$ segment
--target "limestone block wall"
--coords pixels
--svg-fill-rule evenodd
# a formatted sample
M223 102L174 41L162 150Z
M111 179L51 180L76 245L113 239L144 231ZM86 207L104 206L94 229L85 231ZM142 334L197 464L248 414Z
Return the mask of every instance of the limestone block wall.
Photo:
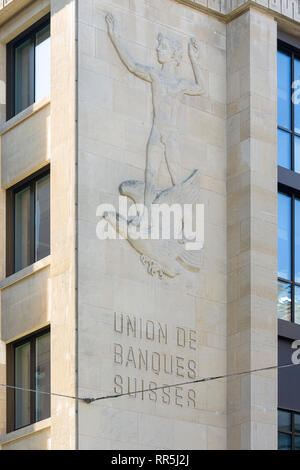
M227 82L228 98L227 143L228 179L227 183L228 255L228 373L277 365L277 318L276 309L277 287L277 207L276 203L277 181L276 118L276 68L277 34L276 23L273 18L251 9L230 23L227 28ZM277 377L275 371L259 373L233 378L228 381L228 448L256 449L277 448Z
M298 0L174 0L176 1L191 5L204 7L215 12L222 14L225 21L229 18L232 13L235 13L236 10L240 10L244 7L253 6L263 7L283 16L287 17L296 21L300 21L300 5Z
M0 379L3 384L6 378L5 344L51 323L51 349L52 359L51 388L54 392L74 396L76 392L75 358L76 354L75 295L75 136L76 121L75 78L76 63L75 44L75 4L74 0L58 1L39 0L34 2L12 2L0 12L0 56L0 63L1 175L0 214L1 219L0 248L1 332L0 355ZM6 244L5 221L5 190L51 161L51 255L5 280L5 248ZM5 106L5 57L6 43L40 19L51 11L52 72L51 81L51 96L33 105L6 123ZM76 445L76 400L52 398L51 418L6 435L6 415L5 390L0 389L0 446L4 449L22 448L51 449L74 449Z
M217 20L169 0L136 1L100 0L79 2L78 35L79 58L78 69L78 254L78 362L79 396L94 396L138 390L165 384L173 384L195 377L226 373L226 367L226 105L226 26ZM131 74L121 62L107 34L105 14L108 10L114 15L127 48L139 63L158 67L156 52L158 32L167 33L183 43L183 58L177 75L194 81L191 64L187 52L188 41L194 36L199 42L201 67L207 92L205 96L184 97L180 103L179 138L182 178L186 177L196 168L200 169L199 199L205 206L205 245L203 265L199 274L188 272L174 279L151 277L140 261L138 253L124 240L99 240L96 236L96 227L99 219L96 215L97 206L102 203L118 203L119 183L129 179L143 180L146 161L146 146L152 123L152 99L150 85ZM213 383L174 388L164 393L157 391L87 405L80 403L78 420L79 448L107 449L111 448L226 449L226 381ZM159 182L163 187L171 183L163 163Z
M75 135L76 123L76 54L75 41L76 37L75 0L51 0L51 143L50 147L51 157L51 259L50 275L51 283L51 362L52 366L51 379L51 388L53 392L71 396L76 396L76 314L75 291L75 241L76 237L75 222L75 199L76 189L75 170L76 139ZM52 397L51 404L51 449L74 449L76 445L76 401L64 398Z

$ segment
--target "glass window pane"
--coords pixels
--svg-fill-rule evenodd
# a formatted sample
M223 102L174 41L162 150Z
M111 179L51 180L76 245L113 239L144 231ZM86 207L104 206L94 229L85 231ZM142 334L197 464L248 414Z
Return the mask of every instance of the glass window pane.
M30 188L29 187L15 194L15 270L16 272L22 269L30 264Z
M291 75L291 57L287 55L282 52L278 51L277 60L278 87L278 125L287 129L291 129L291 82L292 84Z
M50 392L50 333L48 333L36 339L36 390L46 392ZM36 422L47 418L50 416L50 396L48 395L36 393Z
M294 419L294 426L295 432L300 434L300 414L296 413L295 412Z
M294 441L294 449L296 450L300 450L300 436L295 436Z
M296 286L295 287L295 294L294 309L295 323L300 324L300 287Z
M36 184L36 210L35 219L36 223L35 246L35 257L36 261L42 259L50 254L50 177L49 175L39 180Z
M30 342L23 345L15 348L15 387L30 389ZM15 425L16 429L23 427L30 424L30 392L16 389L15 392Z
M300 60L295 59L294 64L294 91L293 89L294 96L293 94L294 101L294 118L295 122L294 127L295 132L299 133L300 135Z
M278 428L280 431L284 431L291 432L292 430L292 417L291 412L288 411L278 410Z
M286 283L278 281L278 297L277 306L278 318L283 320L290 321L291 321L291 284Z
M36 34L36 39L35 58L36 62L35 67L35 101L39 100L50 94L50 29L50 25L48 25Z
M278 196L278 277L290 280L291 278L291 198L284 194L279 193Z
M288 169L291 169L291 134L280 129L278 129L278 165ZM299 167L300 165L300 154L299 156Z
M291 435L280 433L278 433L278 450L291 450L292 448L292 439Z
M300 138L296 136L294 136L294 171L298 173L300 173Z
M295 200L295 281L298 282L300 281L300 200L296 199Z
M19 113L34 102L34 47L32 39L28 39L23 43L15 49L15 114Z

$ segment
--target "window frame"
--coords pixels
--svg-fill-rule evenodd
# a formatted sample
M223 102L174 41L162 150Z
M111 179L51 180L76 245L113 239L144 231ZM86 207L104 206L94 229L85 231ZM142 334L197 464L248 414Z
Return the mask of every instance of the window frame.
M51 179L50 169L50 165L47 165L24 180L23 180L11 188L7 190L6 197L7 214L6 223L6 238L7 242L6 251L6 275L9 276L17 272L15 269L15 194L29 186L30 188L30 259L29 266L36 262L35 255L36 241L35 237L36 233L36 223L35 219L36 203L36 199L35 197L36 193L35 188L36 182L49 175Z
M11 388L7 387L7 433L24 428L38 422L36 419L36 392L30 392L30 423L27 424L21 427L16 427L15 416L15 396L16 392L15 385L15 352L16 348L28 343L30 344L30 390L36 390L35 374L36 372L36 340L40 337L49 333L51 336L51 329L49 325L41 329L23 337L7 345L7 383ZM51 383L51 360L50 362L50 385ZM50 396L50 410L51 408L51 394Z
M295 410L285 409L280 407L279 409L278 407L278 412L280 411L289 412L291 415L291 431L284 431L279 429L279 425L278 428L278 435L279 437L279 433L284 434L291 436L292 444L292 449L290 450L295 450L295 436L298 437L300 437L300 432L298 433L295 432L295 415L299 415L300 417L300 412Z
M294 81L294 60L296 59L300 61L300 49L298 49L294 46L290 45L286 43L281 40L278 40L278 44L277 51L285 53L291 57L291 79L292 77L291 86L291 93L290 97L292 101L293 90L292 85ZM295 120L294 105L292 102L291 108L291 129L288 129L277 124L277 129L279 129L286 132L290 134L291 140L291 170L286 170L295 173L294 169L295 167L295 145L294 138L295 136L300 138L300 133L295 132Z
M300 283L295 281L295 199L300 199L300 173L296 173L294 170L295 166L295 151L294 138L295 136L300 138L300 134L294 131L295 118L294 106L292 102L291 111L291 129L287 129L281 126L277 122L277 130L279 129L289 133L291 137L291 170L277 164L278 174L278 194L281 193L291 197L291 276L291 280L280 278L277 273L277 281L280 282L291 285L291 320L287 322L298 327L298 325L295 321L295 286L300 287ZM294 58L300 60L300 49L279 39L278 42L277 52L283 52L291 57L291 92L290 96L291 102L293 91L292 84L294 80ZM277 320L281 320L279 316ZM278 160L278 153L276 157Z
M7 70L6 103L6 119L7 121L16 115L15 110L15 52L17 47L22 44L25 40L29 39L33 40L34 45L36 45L36 34L48 24L50 25L50 12L48 14L32 25L31 27L24 31L10 42L7 44L6 55ZM35 53L33 61L34 65L33 76L34 83L33 84L33 88L35 91ZM35 103L35 97L34 100Z

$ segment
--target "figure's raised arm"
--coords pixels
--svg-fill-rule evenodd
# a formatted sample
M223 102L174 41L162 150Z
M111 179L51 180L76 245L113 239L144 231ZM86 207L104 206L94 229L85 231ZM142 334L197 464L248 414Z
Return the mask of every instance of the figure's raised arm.
M121 40L117 32L117 28L115 20L111 13L107 13L105 17L108 29L108 33L111 40L121 60L130 72L134 74L140 78L147 81L151 81L151 67L137 63L131 55L127 50L125 46Z
M199 46L196 40L192 38L189 43L188 50L189 55L193 70L195 78L195 82L191 82L187 80L183 80L184 93L192 96L199 95L204 95L206 92L203 76L201 69L199 65Z

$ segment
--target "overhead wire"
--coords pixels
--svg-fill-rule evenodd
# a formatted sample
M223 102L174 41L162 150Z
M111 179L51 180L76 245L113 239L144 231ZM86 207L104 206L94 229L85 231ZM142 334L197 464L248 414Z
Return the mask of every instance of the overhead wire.
M0 384L0 387L9 389L16 390L44 395L53 396L61 398L66 398L83 402L89 404L100 401L124 397L127 396L134 396L141 393L149 392L153 392L159 390L182 386L195 384L223 379L236 377L253 373L263 372L266 371L283 369L298 366L300 365L300 363L298 364L290 363L292 364L279 365L260 368L244 371L221 375L213 376L172 384L154 387L138 390L117 394L106 395L97 397L80 397L52 392L43 391L27 388L14 386L6 384Z

